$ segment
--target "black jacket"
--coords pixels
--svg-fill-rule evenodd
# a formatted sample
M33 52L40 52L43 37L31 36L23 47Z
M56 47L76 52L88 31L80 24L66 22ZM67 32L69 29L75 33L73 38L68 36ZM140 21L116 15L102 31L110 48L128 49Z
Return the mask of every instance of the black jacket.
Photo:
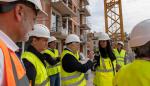
M62 66L65 71L70 73L73 72L77 71L80 72L85 73L90 69L92 68L93 64L93 62L89 60L89 61L86 62L88 63L82 64L72 55L68 54L67 54L63 57L62 62ZM68 50L70 49L65 48Z
M29 80L32 81L32 86L36 85L35 84L35 80L36 76L37 73L35 68L33 64L26 59L23 59L23 62L26 69L26 73ZM43 64L45 66L46 66L44 62L44 58L42 54L36 50L33 46L30 45L30 47L29 45L26 51L29 52L31 52L38 57Z
M42 54L44 55L45 59L49 64L53 66L54 65L56 65L59 61L60 63L60 58L57 57L56 59L52 59L54 58L50 56L50 55L46 53ZM48 49L53 52L55 52L51 49Z
M35 86L35 80L37 72L33 64L26 59L23 59L23 62L26 69L26 73L29 80L32 81L32 86ZM47 60L48 60L49 64L51 61L52 64L56 64L58 62L52 59L53 58L48 58L49 56L50 55L46 56L48 55L44 55L37 51L34 47L30 45L30 47L29 45L26 51L29 52L31 52L38 57L45 67L46 67L46 65L44 61Z

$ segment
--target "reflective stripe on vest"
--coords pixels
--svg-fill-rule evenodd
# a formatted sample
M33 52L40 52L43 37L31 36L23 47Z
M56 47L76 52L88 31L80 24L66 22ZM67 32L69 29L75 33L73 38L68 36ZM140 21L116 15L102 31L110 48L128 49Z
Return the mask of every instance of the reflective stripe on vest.
M72 83L73 84L66 85L69 86L77 86L81 84L85 79L84 75L83 77L80 81ZM66 86L65 84L64 86ZM63 85L62 84L62 86L63 86ZM83 84L83 86L84 86L84 85ZM86 86L86 85L85 84L85 86Z
M78 73L72 76L65 77L61 77L61 80L68 80L79 77L81 74L82 73Z
M24 70L23 66L18 58L15 53L11 50L7 48L7 47L1 39L0 42L0 47L3 53L4 57L4 86L29 86L29 83L25 74L26 74L25 72L25 68Z
M46 61L47 68L47 72L48 76L50 76L56 74L60 72L60 67L61 63L60 62L55 65L51 66L53 65L51 65L47 62ZM51 51L51 49L48 49L43 52L47 54L48 54L54 59L56 59L59 55L59 53L57 49L54 49L54 52Z
M33 64L36 70L36 76L35 81L35 85L42 86L51 86L49 85L50 83L47 73L46 69L44 65L36 55L35 55L31 52L24 52L21 57L23 58L21 59L26 59L27 60Z
M1 75L0 80L0 86L3 86L4 82L3 83L4 70L4 56L2 50L0 48L0 77Z
M66 72L62 67L61 65L61 73L60 71L61 75L62 86L86 86L86 81L85 80L84 73L78 72L77 71L70 73ZM74 54L68 50L63 50L62 54L61 55L61 59L63 59L63 57L67 54L69 54L73 56L79 61L79 54Z
M109 70L105 69L102 69L104 70L97 69L98 72L113 72L113 69L107 69Z
M42 82L44 83L39 84L35 84L35 86L46 86L47 83L49 83L49 78L47 78L47 79Z
M100 64L99 67L98 65L96 69L94 78L93 82L95 86L112 86L113 76L114 78L115 72L113 68L113 64L112 66L113 62L112 63L109 57L105 58L100 57Z
M17 77L17 71L15 70L13 70L14 76L16 82L16 86L21 86L19 85L24 86L28 86L29 84L27 77L28 76L23 76L22 79L19 80ZM15 69L15 64L13 63L13 59L11 57L12 68Z
M69 80L80 77L82 76L81 80L77 81L78 82L73 82L69 84L65 85L61 85L64 86L77 86L81 84L85 79L84 75L81 74L83 73L78 73L78 74L71 76L65 77L61 77L62 82L65 81ZM84 86L84 85L83 84L83 86Z
M61 63L59 63L53 66L49 65L48 68L53 68L61 65Z

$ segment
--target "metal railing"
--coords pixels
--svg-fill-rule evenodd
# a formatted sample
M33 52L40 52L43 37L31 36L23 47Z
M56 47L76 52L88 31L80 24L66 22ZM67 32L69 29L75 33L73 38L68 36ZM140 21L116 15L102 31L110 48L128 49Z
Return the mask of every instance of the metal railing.
M51 32L60 32L62 34L68 35L68 30L67 29L62 27L63 26L58 26L60 27L52 27L50 31Z
M68 0L51 0L51 2L56 2L63 1L68 7Z
M82 9L86 9L90 12L89 6L86 6L84 5L79 7Z

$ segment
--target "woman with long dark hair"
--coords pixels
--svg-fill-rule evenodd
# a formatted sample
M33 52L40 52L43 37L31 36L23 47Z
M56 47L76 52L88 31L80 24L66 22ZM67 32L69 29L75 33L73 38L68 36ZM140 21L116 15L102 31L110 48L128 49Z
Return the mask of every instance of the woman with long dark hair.
M112 86L112 82L115 72L115 64L114 64L116 59L115 54L114 56L113 51L110 44L110 39L108 35L109 34L104 33L100 33L98 38L99 42L98 44L99 48L99 54L95 56L95 59L94 59L97 63L95 67L95 70L94 83L95 86Z

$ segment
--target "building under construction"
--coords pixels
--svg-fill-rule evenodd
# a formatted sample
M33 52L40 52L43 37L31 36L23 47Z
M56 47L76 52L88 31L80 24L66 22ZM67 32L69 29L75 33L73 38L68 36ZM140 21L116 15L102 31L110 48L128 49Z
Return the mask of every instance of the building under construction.
M82 51L85 55L86 57L88 48L91 48L91 46L87 45L92 43L92 38L93 37L89 36L91 28L88 20L87 17L91 15L89 9L88 10L89 1L87 0L41 0L43 3L44 8L46 13L48 13L48 17L45 18L41 17L38 18L38 23L41 23L45 25L50 29L51 35L56 37L58 40L57 48L58 48L60 52L61 52L63 48L65 43L64 42L67 35L72 33L77 34L80 38L82 42L80 47L81 53Z

